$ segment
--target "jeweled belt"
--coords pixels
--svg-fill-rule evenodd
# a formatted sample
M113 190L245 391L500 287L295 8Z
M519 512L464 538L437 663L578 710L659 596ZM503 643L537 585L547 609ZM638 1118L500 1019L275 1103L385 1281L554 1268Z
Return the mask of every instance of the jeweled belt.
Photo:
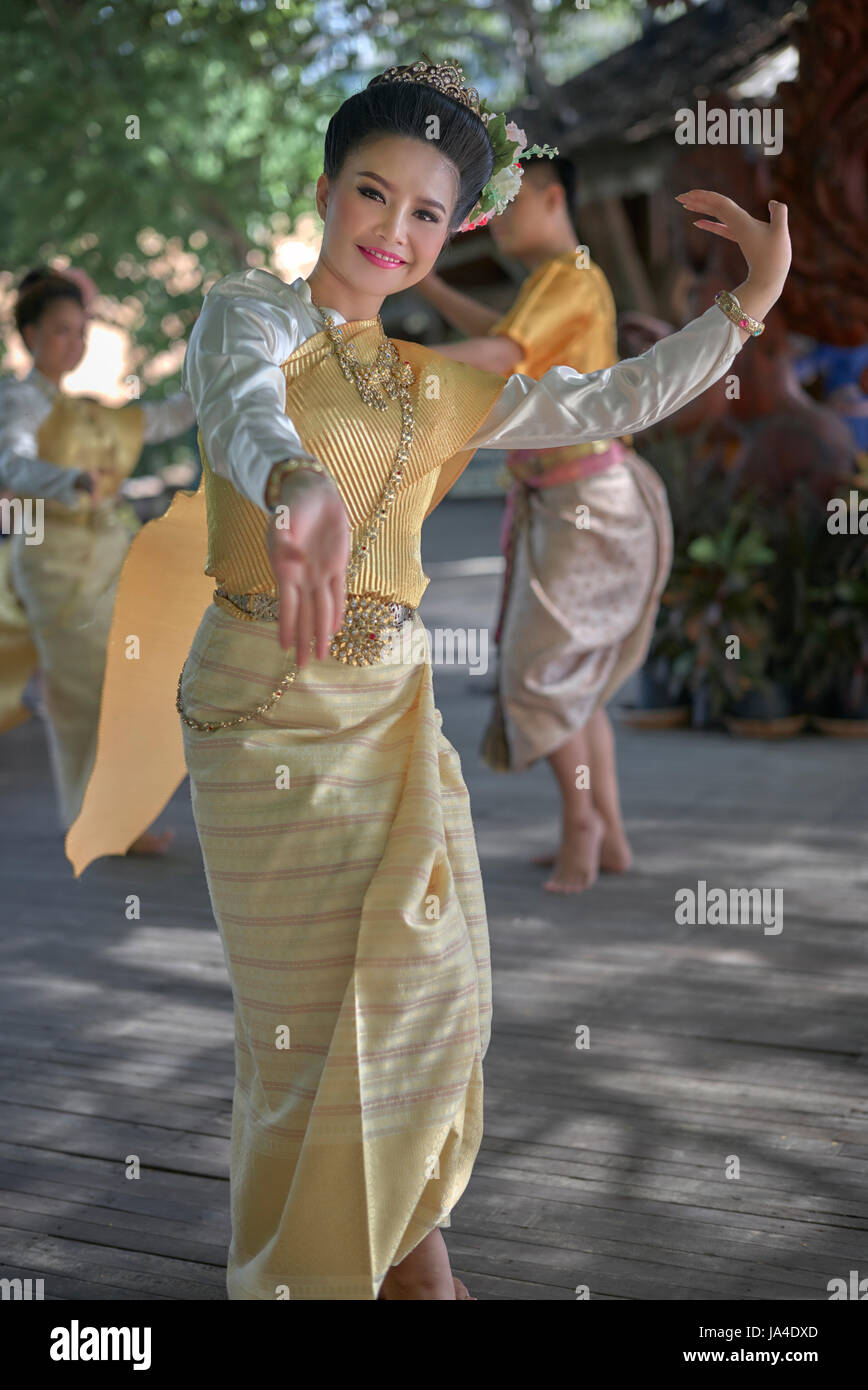
M331 640L329 653L344 664L363 665L374 664L381 660L389 641L388 632L399 627L415 615L415 609L403 603L388 601L377 595L367 592L347 595L344 624ZM238 617L253 621L278 621L279 601L275 595L250 593L230 593L221 585L214 590L214 601Z

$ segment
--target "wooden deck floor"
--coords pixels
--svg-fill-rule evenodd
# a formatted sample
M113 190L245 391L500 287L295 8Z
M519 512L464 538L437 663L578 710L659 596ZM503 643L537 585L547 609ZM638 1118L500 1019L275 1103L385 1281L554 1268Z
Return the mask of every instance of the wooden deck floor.
M867 746L817 738L780 745L741 743L720 735L622 733L619 744L624 800L638 861L631 875L605 878L588 896L562 899L542 892L543 873L527 861L556 834L556 806L545 767L508 780L483 768L475 753L488 706L465 673L435 673L445 731L459 749L471 794L488 901L495 983L495 1030L486 1063L486 1135L473 1177L447 1235L454 1268L482 1300L573 1300L580 1285L602 1300L826 1300L828 1280L868 1269L866 1041ZM46 1298L222 1300L228 1232L228 1155L233 1063L231 993L204 880L185 783L161 821L178 830L173 854L162 861L101 860L76 883L61 851L42 730L35 721L0 739L0 832L3 858L2 1007L0 1014L0 1276L44 1277ZM778 886L784 890L784 929L775 937L754 926L680 927L674 921L674 892L701 879L711 886ZM453 585L447 577L433 583L426 623L455 611ZM496 580L474 581L472 602L488 617ZM141 896L141 920L125 916L129 893ZM590 1027L590 1048L575 1048L576 1027ZM141 1177L127 1177L130 1154L140 1157ZM725 1175L734 1155L741 1176Z

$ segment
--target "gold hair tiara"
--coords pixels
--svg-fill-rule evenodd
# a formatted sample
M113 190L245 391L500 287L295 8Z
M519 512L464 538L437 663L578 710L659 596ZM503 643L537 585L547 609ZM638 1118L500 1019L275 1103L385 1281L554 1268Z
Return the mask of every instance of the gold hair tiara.
M431 63L423 52L423 60L409 65L390 67L370 80L367 87L386 82L421 82L466 106L487 124L490 113L480 110L480 97L477 89L464 85L464 75L460 65L454 62Z
M490 111L476 89L463 85L463 72L459 64L452 62L431 63L423 52L422 60L409 65L390 67L369 81L368 87L381 83L402 82L420 82L461 103L478 116L485 125L494 156L492 175L481 191L479 198L471 211L457 229L462 232L483 226L494 216L499 214L517 194L523 173L521 159L535 155L553 157L559 153L556 147L534 145L527 149L525 133L513 122L507 122L504 114Z

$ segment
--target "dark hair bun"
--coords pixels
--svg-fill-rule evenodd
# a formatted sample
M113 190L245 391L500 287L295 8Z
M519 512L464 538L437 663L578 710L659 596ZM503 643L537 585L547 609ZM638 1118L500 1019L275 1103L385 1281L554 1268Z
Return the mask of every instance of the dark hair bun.
M27 325L38 323L49 304L64 298L73 299L83 310L84 302L79 286L61 273L46 266L39 266L28 271L18 286L15 314L16 327L20 333Z
M437 151L455 167L459 179L459 193L450 221L450 228L457 228L475 205L492 173L495 153L484 123L477 114L462 103L421 82L399 81L380 81L345 100L332 117L325 135L324 171L330 179L338 175L348 155L369 139L387 135L399 135L436 145ZM432 117L436 117L439 135L435 142L430 137Z

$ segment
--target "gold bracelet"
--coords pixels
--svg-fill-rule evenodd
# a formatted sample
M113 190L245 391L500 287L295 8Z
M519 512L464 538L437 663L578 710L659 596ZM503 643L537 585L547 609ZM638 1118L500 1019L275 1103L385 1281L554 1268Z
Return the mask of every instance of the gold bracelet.
M267 480L265 492L265 500L267 509L273 512L279 504L280 498L280 491L283 480L287 475L299 469L307 469L331 476L330 470L317 460L305 458L293 458L278 461L274 464Z
M713 300L726 316L739 327L747 331L753 336L759 336L764 330L765 324L747 315L742 309L736 296L725 290L719 290Z

